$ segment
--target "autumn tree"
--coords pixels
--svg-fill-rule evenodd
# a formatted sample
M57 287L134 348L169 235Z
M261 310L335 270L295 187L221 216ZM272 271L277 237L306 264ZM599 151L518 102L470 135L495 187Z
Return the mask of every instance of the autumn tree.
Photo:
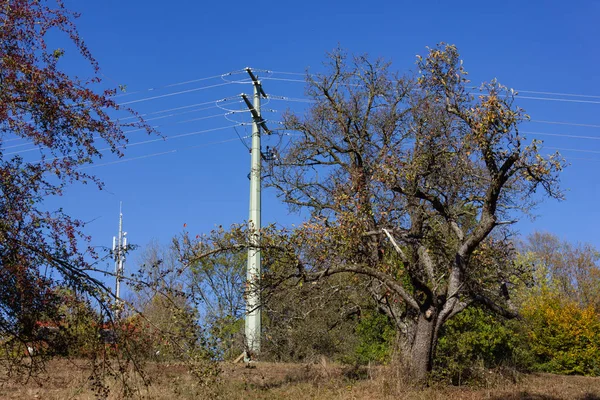
M370 330L375 315L373 302L363 296L360 290L370 283L365 279L355 279L340 275L326 280L321 280L305 284L292 281L282 283L276 290L263 292L262 300L263 320L263 344L261 350L261 359L265 359L286 362L316 362L322 358L356 364L372 361L383 361L385 350L381 350L381 341L372 340L379 337L377 329ZM295 268L292 264L279 267L289 269ZM266 275L273 275L274 271L270 270ZM276 270L277 274L286 272Z
M323 357L344 362L361 363L372 361L384 361L388 354L387 340L391 338L388 330L382 333L378 331L378 327L386 327L387 317L376 315L376 306L372 300L363 296L361 290L371 283L360 277L337 276L327 280L315 281L305 285L301 282L282 278L294 273L296 256L292 246L282 245L288 238L286 233L273 226L263 228L262 252L263 280L262 285L254 285L246 281L245 266L246 249L253 233L241 225L233 225L230 230L217 229L207 234L191 236L186 233L174 239L174 244L181 257L181 267L191 278L191 290L203 317L202 323L209 331L209 336L219 356L224 359L231 359L240 355L245 346L244 333L245 295L252 290L260 291L262 314L262 337L261 360L292 362L319 360Z
M233 359L243 352L245 346L243 332L245 309L244 293L245 283L246 252L238 252L222 253L211 258L201 259L197 262L191 264L187 275L191 291L198 302L201 313L201 322L207 330L215 344L219 356L224 359Z
M139 258L139 271L126 277L128 282L133 290L126 308L130 320L137 330L136 335L139 340L137 348L146 357L156 357L160 359L173 359L188 360L196 354L203 336L203 329L199 326L197 305L190 293L190 283L182 271L178 256L171 246L162 246L156 241L152 241L143 250Z
M527 237L520 249L523 263L528 263L533 267L534 294L544 290L553 291L563 297L568 298L583 307L592 306L600 311L600 252L590 244L582 243L575 244L559 239L556 235L545 232L535 232Z
M400 345L403 358L416 378L423 380L432 366L432 359L440 330L444 323L475 302L506 317L516 317L508 292L510 282L520 270L513 267L514 251L507 228L540 199L536 193L562 198L556 182L564 161L557 155L542 156L538 141L528 141L519 131L519 124L528 117L515 104L516 93L494 81L481 85L478 95L473 94L457 50L453 45L440 45L418 60L419 74L403 76L391 72L389 64L364 57L349 58L339 50L329 57L327 74L307 75L306 93L313 102L304 115L286 114L283 125L298 136L280 155L281 162L266 180L293 209L310 211L310 219L274 247L286 248L296 271L283 278L306 282L342 273L365 276L373 283L365 289L395 324L404 339ZM265 249L270 245L263 234Z
M537 368L548 372L570 374L600 375L600 289L600 254L591 244L575 244L560 240L555 234L536 232L527 237L520 249L521 262L532 267L532 288L521 295L519 300L520 310L524 319L523 328Z
M58 209L48 209L43 201L53 196L60 196L67 185L75 182L96 184L101 190L102 184L97 178L80 169L102 156L101 147L107 146L119 156L127 141L124 130L127 126L112 118L121 107L113 100L114 90L103 90L98 64L79 35L74 23L77 14L68 11L60 0L6 0L0 6L0 336L6 350L16 343L24 344L36 336L35 325L42 315L60 323L60 296L56 292L57 287L73 289L80 297L86 295L99 301L104 311L98 314L110 319L111 291L98 279L88 273L97 267L100 256L89 245L89 238L83 232L84 224ZM38 147L38 154L31 160L6 151L8 142L20 139ZM90 66L87 78L68 75L63 69L63 60L70 57L82 59ZM142 120L128 125L150 130ZM7 350L1 360L11 359L15 352ZM132 110L121 110L131 114Z

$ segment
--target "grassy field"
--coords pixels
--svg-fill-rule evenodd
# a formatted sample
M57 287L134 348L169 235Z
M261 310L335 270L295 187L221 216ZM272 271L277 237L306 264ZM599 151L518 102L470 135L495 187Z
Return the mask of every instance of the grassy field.
M152 382L148 388L140 392L147 399L201 399L205 398L242 399L291 399L295 400L314 399L445 399L543 400L570 399L577 400L600 400L600 378L535 374L521 376L516 383L490 375L489 381L478 388L439 386L424 388L416 388L400 376L387 369L364 369L359 371L324 363L310 365L258 363L255 368L247 368L243 365L221 364L220 384L209 388L199 385L185 366L161 363L148 365L148 374ZM89 369L82 364L59 360L50 363L46 372L38 378L20 384L5 382L0 388L0 399L95 399L94 393L90 390ZM119 385L115 383L109 399L123 398L117 393Z

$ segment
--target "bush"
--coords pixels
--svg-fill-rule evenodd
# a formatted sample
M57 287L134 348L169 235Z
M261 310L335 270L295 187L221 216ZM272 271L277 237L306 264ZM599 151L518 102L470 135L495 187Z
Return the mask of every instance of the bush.
M470 307L446 323L441 330L434 362L434 377L456 385L474 383L481 378L481 372L500 367L507 367L519 369L526 369L531 363L531 358L526 348L522 335L518 334L518 322L503 320L478 307Z
M356 325L354 333L357 339L354 351L343 360L351 364L363 365L372 362L383 363L387 361L390 357L396 335L394 327L386 316L374 310L365 310L360 316Z
M536 361L535 367L540 370L559 374L600 375L600 315L592 305L582 306L572 300L548 291L542 291L540 295L529 299L524 305L522 313L526 323L529 344Z

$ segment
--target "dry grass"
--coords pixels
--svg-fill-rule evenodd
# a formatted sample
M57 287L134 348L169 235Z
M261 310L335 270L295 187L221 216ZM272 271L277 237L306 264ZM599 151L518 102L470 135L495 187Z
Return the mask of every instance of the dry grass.
M219 397L226 399L291 399L295 400L312 399L413 399L417 400L442 399L542 400L572 399L577 400L600 400L600 378L558 376L547 374L536 374L524 376L516 383L492 379L482 388L474 388L439 386L426 388L415 388L399 374L382 368L354 370L323 362L311 365L258 363L255 368L247 368L243 365L222 364L221 384L215 387L208 388L198 383L185 366L174 364L151 364L148 369L148 374L152 382L151 386L140 393L147 399L206 399ZM26 383L4 383L0 389L0 399L95 399L94 394L90 389L90 369L83 364L57 360L50 363L47 373ZM114 383L109 399L118 399L118 384Z

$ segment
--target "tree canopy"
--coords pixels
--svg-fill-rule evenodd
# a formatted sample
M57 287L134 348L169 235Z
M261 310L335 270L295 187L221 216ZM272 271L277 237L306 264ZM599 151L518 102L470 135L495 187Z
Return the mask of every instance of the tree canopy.
M307 76L307 95L314 101L304 115L286 114L284 126L300 135L280 154L281 162L267 179L282 199L296 209L309 209L311 218L288 237L296 257L296 271L287 277L308 281L341 273L360 274L372 280L368 291L404 335L403 353L416 376L422 379L429 369L439 330L444 323L472 303L479 303L507 317L516 316L508 291L511 280L521 272L514 265L508 227L540 199L537 192L559 199L558 174L565 164L558 154L542 156L539 141L528 141L519 131L519 124L528 118L515 103L516 94L494 80L479 87L480 94L474 95L456 47L442 43L417 60L419 71L416 75L401 76L391 71L389 64L380 60L372 62L366 57L349 57L339 50L329 56L327 73Z
M36 323L43 318L59 324L62 318L58 309L61 299L57 292L57 286L72 288L80 295L90 295L100 300L103 306L109 305L110 292L103 282L90 274L100 256L89 245L89 239L83 231L84 223L69 216L61 209L48 209L43 202L49 197L61 195L67 185L74 182L93 183L102 189L102 183L94 176L84 172L81 168L103 156L101 144L120 156L127 142L124 129L129 125L152 131L141 119L125 125L114 119L115 112L122 109L113 98L116 90L102 90L99 66L80 37L74 23L77 15L66 9L62 1L8 0L0 5L0 303L0 334L6 355L16 355L14 348L36 338ZM66 73L61 61L67 52L58 43L68 44L74 56L89 64L90 77L82 78ZM37 160L26 159L7 151L7 143L20 139L35 145L39 151ZM132 110L122 110L134 114Z

